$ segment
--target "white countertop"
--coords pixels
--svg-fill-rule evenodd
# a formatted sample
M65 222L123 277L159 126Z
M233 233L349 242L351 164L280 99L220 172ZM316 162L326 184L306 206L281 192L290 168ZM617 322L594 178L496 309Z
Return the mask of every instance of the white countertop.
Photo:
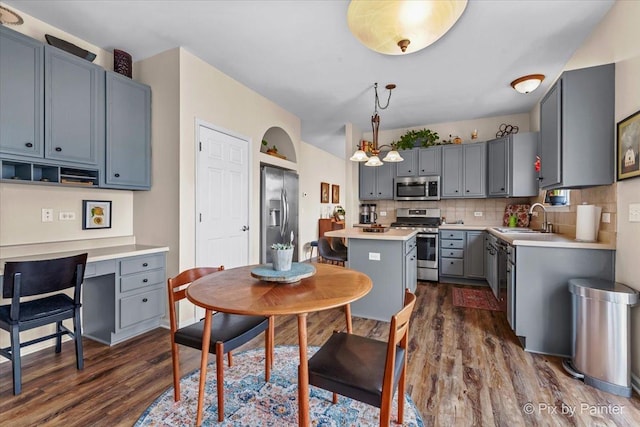
M515 246L555 247L560 248L592 249L615 250L615 243L595 242L584 242L576 241L574 237L560 234L550 233L501 233L494 229L494 227L506 227L503 225L476 225L454 224L441 224L439 230L464 230L487 231L505 241Z
M3 275L4 266L5 262L16 261L38 260L58 258L80 254L85 252L88 254L87 263L103 261L127 257L157 253L170 251L168 247L158 246L151 246L132 244L130 245L114 246L99 248L83 249L71 251L38 254L21 256L12 258L0 259L0 275Z
M324 232L324 236L351 239L349 238L358 239L381 240L395 240L404 241L409 239L417 234L417 231L413 230L391 229L385 232L366 232L359 228L353 228Z

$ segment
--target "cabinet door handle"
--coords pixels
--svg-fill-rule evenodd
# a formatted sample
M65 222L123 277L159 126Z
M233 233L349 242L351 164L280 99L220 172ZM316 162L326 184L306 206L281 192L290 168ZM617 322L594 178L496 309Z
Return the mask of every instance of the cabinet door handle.
M142 280L143 283L147 283L148 281L148 279L146 278Z
M453 265L454 263L455 262L451 261L450 264Z
M115 177L117 178L121 176L120 175L119 173L115 173L114 176Z
M471 191L467 189L466 192L470 192Z
M499 190L503 191L506 189L502 188Z
M455 190L455 193L458 193L458 190Z
M33 143L29 142L25 143L25 146L29 148L32 148L33 147Z
M147 264L146 262L141 265L144 267L148 267L148 262Z
M142 299L143 304L144 303L148 302L148 300L146 297Z

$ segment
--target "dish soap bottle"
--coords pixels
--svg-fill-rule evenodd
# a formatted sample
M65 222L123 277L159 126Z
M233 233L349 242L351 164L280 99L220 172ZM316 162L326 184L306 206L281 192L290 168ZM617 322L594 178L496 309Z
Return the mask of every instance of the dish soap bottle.
M509 218L508 225L510 227L516 227L517 225L517 217L514 213L512 216L511 214Z

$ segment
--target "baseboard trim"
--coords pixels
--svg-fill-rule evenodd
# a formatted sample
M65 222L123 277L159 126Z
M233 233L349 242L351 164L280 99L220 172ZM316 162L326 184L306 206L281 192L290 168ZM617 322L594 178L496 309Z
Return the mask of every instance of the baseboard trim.
M639 376L634 374L635 373L631 373L631 385L635 392L640 395L640 378Z

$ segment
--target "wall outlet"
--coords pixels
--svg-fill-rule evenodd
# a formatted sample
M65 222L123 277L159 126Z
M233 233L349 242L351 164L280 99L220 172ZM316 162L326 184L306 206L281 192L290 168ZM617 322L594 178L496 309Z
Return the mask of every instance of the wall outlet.
M483 212L481 211L477 211L475 212L474 213L474 217L481 217L483 216Z
M75 220L76 218L75 212L61 212L63 211L59 212L59 220L62 221L68 221Z
M53 209L49 208L42 208L41 213L41 221L44 222L53 222Z
M604 213L602 213L602 222L605 223L610 223L611 221L610 213L606 212Z
M636 203L629 205L629 222L640 222L640 204Z
M387 216L387 212L385 211L381 211L380 214L381 217L385 217Z
M374 253L370 252L369 255L369 260L381 261L380 260L380 253Z

